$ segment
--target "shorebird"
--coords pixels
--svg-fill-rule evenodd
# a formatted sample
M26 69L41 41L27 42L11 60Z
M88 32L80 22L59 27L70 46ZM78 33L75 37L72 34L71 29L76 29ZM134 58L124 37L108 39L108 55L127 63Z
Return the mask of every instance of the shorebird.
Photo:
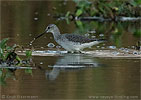
M69 52L73 53L74 52L80 52L85 48L90 47L94 45L98 44L106 40L102 39L95 39L86 37L81 35L73 34L60 34L60 32L58 28L55 24L51 24L49 25L48 25L44 32L38 36L34 38L34 39L31 43L31 45L34 41L35 40L40 37L46 33L50 33L51 32L53 34L54 38L55 41L65 49Z

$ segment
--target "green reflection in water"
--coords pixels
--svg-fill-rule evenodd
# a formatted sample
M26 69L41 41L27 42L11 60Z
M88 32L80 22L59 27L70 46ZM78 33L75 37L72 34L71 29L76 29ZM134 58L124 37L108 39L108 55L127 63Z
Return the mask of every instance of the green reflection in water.
M8 69L4 69L0 68L0 85L6 86L6 81L9 77L10 78L14 80L15 80L15 76L13 72L12 72Z

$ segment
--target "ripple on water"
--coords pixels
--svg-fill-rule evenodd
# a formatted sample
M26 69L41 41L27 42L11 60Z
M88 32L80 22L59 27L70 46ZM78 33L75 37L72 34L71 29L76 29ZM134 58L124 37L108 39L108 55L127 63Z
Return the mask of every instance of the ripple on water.
M33 19L36 21L39 19L36 17Z
M136 55L140 54L136 51L133 51L134 56L135 55Z
M121 54L119 52L115 51L111 53L115 55Z
M41 66L43 63L44 62L40 62Z
M57 45L59 46L56 46L57 49L61 48L61 46Z
M116 49L116 46L108 46L109 49Z
M49 43L47 46L50 48L52 48L56 46L52 43Z
M86 33L85 36L88 37L91 35L88 33Z
M103 37L105 35L103 34L99 34L100 37Z

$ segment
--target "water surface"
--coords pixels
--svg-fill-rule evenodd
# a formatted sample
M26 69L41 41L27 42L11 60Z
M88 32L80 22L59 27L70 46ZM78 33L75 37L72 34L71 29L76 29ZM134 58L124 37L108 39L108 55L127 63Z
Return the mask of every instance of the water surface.
M32 70L32 74L24 72L26 70L17 70L12 74L7 74L9 75L4 82L4 85L1 86L1 94L3 99L22 99L24 95L26 99L91 99L96 99L114 98L118 100L125 99L135 99L135 100L140 98L140 58L128 57L124 58L118 57L113 58L111 57L101 57L95 56L88 54L71 54L65 53L57 55L46 55L45 56L43 52L42 56L38 55L35 55L31 58L36 65L36 69ZM115 51L123 47L132 49L132 46L135 46L140 39L139 35L140 27L139 22L98 22L94 21L86 22L82 22L81 26L72 21L68 25L65 20L60 20L53 18L54 15L62 13L66 13L68 11L75 11L75 4L69 0L65 5L63 1L58 2L56 1L11 1L2 1L1 10L1 39L9 37L8 45L18 44L22 46L27 49L31 48L29 45L30 41L40 33L43 32L47 25L53 23L57 25L62 33L75 33L91 37L102 38L106 38L108 41L97 46L90 48L85 49L84 51L89 51L110 49L114 50L113 47L109 49L109 46L115 46ZM57 48L58 44L54 40L51 34L47 34L35 41L34 45L34 50L45 51L58 51L65 50L62 48ZM51 48L47 45L54 42L55 46ZM95 31L94 33L91 31Z

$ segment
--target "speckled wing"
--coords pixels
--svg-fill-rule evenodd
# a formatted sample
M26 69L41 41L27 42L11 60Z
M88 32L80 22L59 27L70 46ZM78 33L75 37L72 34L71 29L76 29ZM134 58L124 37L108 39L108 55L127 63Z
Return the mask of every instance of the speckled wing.
M65 36L69 41L81 43L82 44L83 43L87 43L95 41L104 41L104 39L94 39L83 36L74 34L64 34Z

